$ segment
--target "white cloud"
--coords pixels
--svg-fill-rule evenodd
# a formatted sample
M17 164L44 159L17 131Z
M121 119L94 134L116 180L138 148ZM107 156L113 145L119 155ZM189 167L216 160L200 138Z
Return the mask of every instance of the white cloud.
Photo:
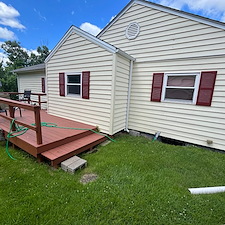
M6 62L9 62L9 60L7 56L7 55L2 52L0 52L0 62L3 62L3 66L6 66Z
M84 22L86 23L82 23L80 27L80 29L81 29L95 36L101 31L101 29L95 25L91 24L92 23Z
M0 3L0 24L14 28L23 29L25 29L25 26L20 23L17 19L16 17L20 16L19 12L14 8L10 5L6 5L5 3L1 2Z
M13 34L15 33L11 31L6 28L4 28L0 27L0 39L11 40L15 40L16 38L15 34Z
M1 18L0 20L0 24L14 28L23 29L25 28L19 21L11 19L5 18Z
M1 2L0 3L0 17L7 18L11 18L16 17L20 15L18 11L16 9L9 5L8 7L5 3Z
M225 1L223 0L194 0L196 1L190 0L157 0L158 3L163 5L178 9L184 9L184 7L188 7L192 12L197 13L197 12L202 14L201 15L209 17L214 19L223 20L224 22L225 5Z
M41 14L41 12L34 8L34 11L38 16L40 20L45 21L47 20L47 18Z

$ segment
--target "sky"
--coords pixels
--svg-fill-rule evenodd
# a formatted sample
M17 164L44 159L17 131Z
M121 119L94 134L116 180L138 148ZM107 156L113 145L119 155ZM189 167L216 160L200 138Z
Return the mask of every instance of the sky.
M0 46L3 41L11 40L15 40L21 43L21 46L29 52L35 52L35 49L39 46L46 45L51 51L60 40L72 24L82 29L95 35L101 31L129 2L129 0L48 0L0 0ZM225 22L225 0L151 0L152 2L200 15L223 22ZM0 60L7 60L1 49L0 50Z

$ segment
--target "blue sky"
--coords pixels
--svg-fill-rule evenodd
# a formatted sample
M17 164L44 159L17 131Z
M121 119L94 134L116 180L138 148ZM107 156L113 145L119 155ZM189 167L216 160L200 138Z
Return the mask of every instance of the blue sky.
M110 20L114 16L120 12L130 0L115 0L111 1L103 0L40 0L0 0L0 43L9 40L16 40L20 42L22 46L29 51L36 49L39 45L45 45L52 49L62 37L72 24L94 34L100 31ZM225 22L225 0L151 0L154 2L171 7L172 7L221 21ZM3 56L3 54L0 50L0 61Z

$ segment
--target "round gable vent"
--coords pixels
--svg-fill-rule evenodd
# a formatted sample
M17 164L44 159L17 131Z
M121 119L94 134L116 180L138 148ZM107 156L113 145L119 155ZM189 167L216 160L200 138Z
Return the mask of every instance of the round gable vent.
M126 37L131 40L131 39L135 39L138 35L140 31L140 28L138 24L139 23L133 22L129 24L126 30Z

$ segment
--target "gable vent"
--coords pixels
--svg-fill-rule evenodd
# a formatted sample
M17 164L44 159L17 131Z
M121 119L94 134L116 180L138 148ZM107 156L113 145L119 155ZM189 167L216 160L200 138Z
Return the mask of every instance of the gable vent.
M136 38L138 36L140 29L139 25L137 24L139 23L133 22L131 23L127 26L126 33L126 37L131 40Z

